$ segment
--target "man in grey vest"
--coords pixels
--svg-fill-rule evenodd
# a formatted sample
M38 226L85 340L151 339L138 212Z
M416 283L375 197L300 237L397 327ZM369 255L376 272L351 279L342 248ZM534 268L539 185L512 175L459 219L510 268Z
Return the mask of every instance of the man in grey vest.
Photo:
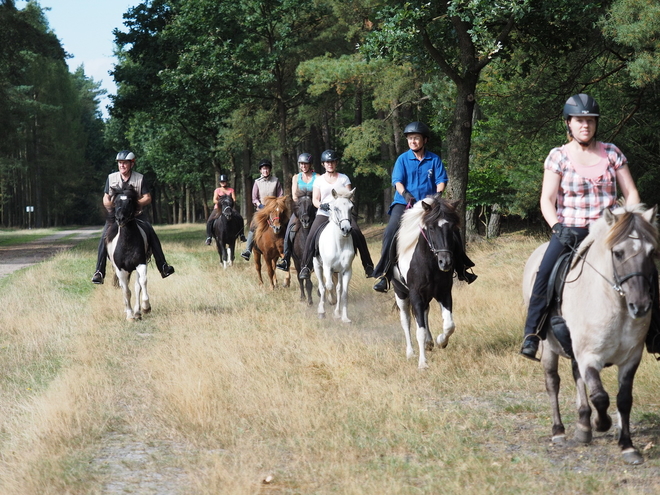
M116 157L119 171L110 174L107 179L104 190L103 204L107 211L106 221L99 244L96 270L92 278L93 284L103 284L105 275L108 256L105 240L107 230L115 221L113 205L113 199L111 195L113 188L119 188L128 183L139 193L138 206L142 212L135 217L139 225L145 233L158 269L164 279L175 272L174 268L167 264L160 242L147 217L142 209L151 203L152 198L142 174L134 171L135 155L131 151L123 150L118 153Z
M259 164L259 169L262 176L255 181L252 192L252 202L257 210L264 207L262 200L269 196L281 197L283 194L283 188L278 178L272 175L272 165L271 161L267 159L262 159ZM255 226L252 224L248 235L246 249L241 255L246 261L249 261L254 244L254 232Z

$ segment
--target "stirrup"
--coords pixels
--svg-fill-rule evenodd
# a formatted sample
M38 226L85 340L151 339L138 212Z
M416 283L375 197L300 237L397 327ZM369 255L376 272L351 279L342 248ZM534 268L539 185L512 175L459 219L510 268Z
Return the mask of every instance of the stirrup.
M103 274L99 271L96 271L93 276L91 280L93 284L99 284L99 285L104 283L104 278Z
M389 281L386 276L381 276L378 281L373 287L373 290L383 293L387 293L389 289Z
M533 361L540 362L540 359L535 356L538 350L540 339L537 334L529 334L524 337L523 343L521 348L519 352L524 357Z

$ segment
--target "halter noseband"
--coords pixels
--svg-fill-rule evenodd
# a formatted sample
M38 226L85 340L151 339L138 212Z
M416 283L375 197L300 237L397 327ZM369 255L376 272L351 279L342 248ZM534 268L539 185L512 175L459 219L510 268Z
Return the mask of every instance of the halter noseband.
M435 247L432 240L427 236L424 228L420 226L420 231L422 235L426 241L430 250L436 257L437 258L440 254L444 253L448 253L453 254L453 251L448 249L439 249L435 248Z

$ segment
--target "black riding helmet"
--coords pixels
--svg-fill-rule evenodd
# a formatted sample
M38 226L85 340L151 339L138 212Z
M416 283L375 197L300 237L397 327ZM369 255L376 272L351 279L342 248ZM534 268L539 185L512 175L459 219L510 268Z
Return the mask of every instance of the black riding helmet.
M333 150L329 149L330 150L325 150L321 155L321 162L326 162L335 161L339 160L339 156L337 152Z
M594 137L588 143L578 142L581 146L587 146L595 139L598 128L598 124L600 113L599 105L591 96L582 93L571 96L566 102L563 109L563 117L566 124L567 132L571 138L574 138L568 124L571 117L576 116L591 116L596 118L596 130L594 133Z
M415 121L410 123L405 127L404 131L404 135L415 133L420 134L428 139L430 136L430 130L428 126L422 122Z
M221 174L219 177L218 181L221 182L228 182L228 176L225 174Z
M262 159L259 163L258 167L259 169L259 170L263 167L267 167L271 169L272 171L272 164L270 160L266 159Z
M299 155L298 159L298 163L302 163L313 164L313 159L311 154L309 153L303 153Z

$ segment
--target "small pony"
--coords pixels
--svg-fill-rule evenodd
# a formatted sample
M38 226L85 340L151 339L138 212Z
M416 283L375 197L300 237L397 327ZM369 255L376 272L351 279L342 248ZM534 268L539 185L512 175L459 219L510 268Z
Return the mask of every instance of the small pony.
M434 349L434 342L429 327L428 313L431 299L437 300L441 308L443 320L443 333L437 337L437 343L442 349L447 346L449 338L455 330L452 312L452 299L454 244L455 240L454 231L459 228L459 218L456 208L456 203L451 203L437 196L419 201L403 214L397 237L398 260L394 267L393 282L396 302L400 312L400 319L406 341L406 355L409 360L414 355L410 332L410 318L411 306L417 325L416 337L418 342L419 354L418 368L423 369L428 367L425 351Z
M254 239L255 241L253 250L256 270L258 275L260 285L264 285L261 273L261 257L263 256L272 290L276 288L278 283L275 269L278 258L283 256L284 244L284 237L288 220L287 196L276 197L271 196L264 198L264 208L256 212L253 220L256 226ZM290 273L285 271L284 287L288 287L290 283Z
M143 314L149 313L151 309L147 287L147 263L152 255L147 239L147 235L139 225L135 217L138 210L138 192L129 184L123 189L113 188L111 192L113 199L115 218L115 223L109 226L105 240L109 257L115 270L114 286L121 286L124 299L126 318L130 320L140 320ZM131 308L131 292L129 286L130 278L133 271L138 272L134 287L135 293L135 306Z
M225 269L233 264L235 257L235 249L236 241L243 231L244 223L242 216L234 208L234 201L231 195L223 195L218 197L218 203L221 213L219 217L214 220L213 227L213 237L215 238L217 250L222 264Z
M355 190L342 189L332 190L333 200L329 202L329 221L318 237L318 255L313 258L314 269L319 282L319 292L320 299L317 310L318 315L321 319L325 317L325 296L327 291L329 304L335 304L334 317L342 320L343 323L352 323L347 314L348 289L352 273L352 263L355 256L355 251L351 234L351 220L353 208L352 200ZM336 287L332 274L337 274ZM336 290L336 297L333 291Z
M548 336L542 343L541 361L545 372L546 388L551 402L553 419L552 442L561 443L565 442L565 429L561 419L558 399L560 380L558 372L559 356L571 359L577 393L578 421L574 437L580 442L589 443L592 439L592 428L599 432L609 431L613 421L607 412L611 401L601 382L600 372L604 367L617 365L619 389L616 400L619 420L619 442L624 462L634 465L644 463L644 458L632 443L630 429L633 381L641 359L651 319L651 310L657 287L653 257L658 243L655 221L656 208L646 210L640 205L616 208L613 212L606 208L602 217L591 225L589 234L579 247L566 278L560 310L554 309L555 319L559 311L570 333L570 346L567 353L555 334L549 317L543 327ZM523 280L523 296L528 303L538 267L548 243L534 250L526 265ZM597 414L592 424L590 401Z
M295 213L298 225L298 229L293 244L292 255L296 271L300 272L302 258L306 241L309 234L310 228L315 219L317 210L312 201L312 192L299 190L297 194L297 200L295 203ZM312 294L313 285L311 279L308 278L304 280L299 279L300 295L300 301L306 301L309 306L313 305Z

